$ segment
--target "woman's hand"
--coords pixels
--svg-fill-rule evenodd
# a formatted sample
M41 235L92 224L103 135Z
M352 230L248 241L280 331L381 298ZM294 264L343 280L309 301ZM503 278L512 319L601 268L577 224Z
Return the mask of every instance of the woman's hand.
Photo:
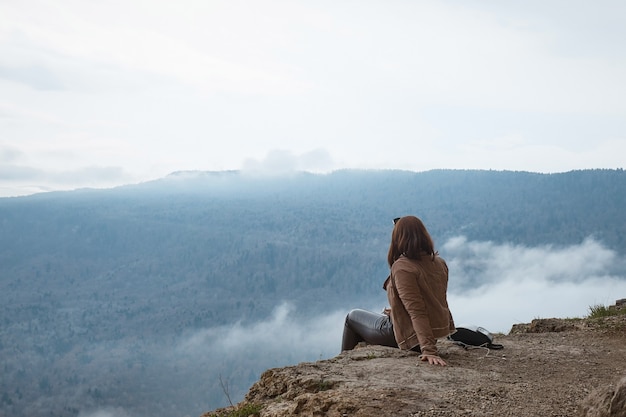
M440 357L436 355L425 355L423 354L419 357L421 361L428 361L430 365L434 365L447 366L447 363Z

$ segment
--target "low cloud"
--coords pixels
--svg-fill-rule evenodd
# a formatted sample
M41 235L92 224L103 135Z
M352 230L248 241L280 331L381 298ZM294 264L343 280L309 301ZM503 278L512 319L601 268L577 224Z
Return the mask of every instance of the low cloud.
M460 286L473 285L475 290L508 280L521 281L532 279L553 282L581 282L593 277L604 274L617 262L617 254L592 238L588 238L580 244L563 247L556 247L549 245L534 247L506 244L496 244L492 242L468 242L465 237L457 237L447 241L441 249L446 255L450 267L459 277L457 281Z
M450 269L449 303L457 325L466 324L479 325L495 332L507 333L513 324L529 322L536 318L561 317L582 317L588 314L591 306L613 304L616 299L626 297L626 273L624 264L616 253L590 237L578 245L556 247L549 245L534 247L486 242L472 242L461 236L447 241L442 248Z
M321 149L317 149L300 154L295 154L287 150L271 150L263 159L259 160L251 158L245 160L242 165L242 171L248 173L270 175L281 175L299 171L316 172L327 172L331 170L333 165L333 161L328 151Z
M209 351L215 354L236 356L244 353L248 350L253 349L258 352L297 352L300 358L327 357L336 355L340 350L341 338L346 311L337 311L318 315L314 317L294 319L296 310L292 304L286 302L276 307L268 320L247 325L238 324L213 328L200 331L184 340L179 347L180 353L191 354Z
M120 407L109 407L111 408L101 409L97 410L88 412L80 412L77 417L134 417L126 411Z

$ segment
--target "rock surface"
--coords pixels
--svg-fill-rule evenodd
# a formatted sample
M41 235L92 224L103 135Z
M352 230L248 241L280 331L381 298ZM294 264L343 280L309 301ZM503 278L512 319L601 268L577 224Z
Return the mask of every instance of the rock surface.
M522 417L549 416L626 417L626 314L602 319L540 319L526 325L515 325L508 335L495 335L495 342L505 345L503 350L480 348L465 349L447 340L437 342L442 356L448 363L448 367L438 367L419 361L416 353L378 346L361 346L330 359L267 370L251 388L243 401L234 407L207 412L203 417L226 416L246 405L255 404L261 406L260 417L298 416L360 417L493 416L509 416Z

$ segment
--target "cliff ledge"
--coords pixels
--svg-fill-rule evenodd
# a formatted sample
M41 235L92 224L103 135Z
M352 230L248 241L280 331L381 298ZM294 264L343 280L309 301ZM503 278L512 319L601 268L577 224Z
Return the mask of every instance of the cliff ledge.
M448 367L437 367L419 361L416 353L378 346L363 345L330 359L267 370L251 388L243 401L235 406L206 413L201 417L242 416L248 414L236 412L252 405L261 409L254 416L265 417L302 416L357 417L495 416L535 417L548 416L626 417L626 314L596 319L538 319L528 324L515 325L507 335L496 334L494 342L505 345L503 350L480 348L465 349L447 340L438 342L442 357L449 363Z

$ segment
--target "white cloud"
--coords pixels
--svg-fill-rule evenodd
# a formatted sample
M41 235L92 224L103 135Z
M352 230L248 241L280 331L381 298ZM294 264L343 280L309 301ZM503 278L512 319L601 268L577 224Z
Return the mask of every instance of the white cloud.
M464 324L478 325L494 331L507 333L513 324L529 322L536 318L559 317L583 317L589 313L589 307L600 304L609 305L626 295L626 270L616 253L590 238L580 244L563 247L544 246L538 247L527 247L504 244L500 245L489 242L469 242L463 236L449 240L443 245L442 252L446 254L450 270L450 283L449 302L457 325Z
M469 324L482 326L493 332L508 333L513 325L519 323L528 323L537 318L560 318L585 317L589 312L589 307L597 305L609 306L626 293L626 282L623 277L603 276L605 277L591 277L577 283L571 282L554 282L529 277L519 281L508 279L489 287L483 287L481 291L456 292L449 296L449 302L457 325Z
M111 407L107 408L91 411L80 411L77 417L133 417L127 411L120 407Z
M316 172L327 172L331 170L333 164L332 159L327 151L323 149L317 149L298 155L294 155L291 151L285 150L271 150L263 159L259 160L250 158L244 161L242 169L245 174L279 175L287 174L299 171Z
M302 88L278 62L265 62L261 59L247 61L247 57L267 54L267 35L276 42L280 40L280 14L273 18L266 6L279 10L273 3L256 6L250 3L232 2L223 5L187 0L172 7L166 3L112 2L102 3L71 1L60 8L50 1L40 1L36 10L5 5L4 12L12 17L5 22L4 38L12 53L4 58L14 69L27 68L34 62L41 62L46 66L51 66L50 71L61 70L60 75L74 72L72 68L93 65L94 75L107 68L114 74L132 71L137 75L154 74L188 83L209 91L227 90L250 93L288 91ZM262 35L252 45L249 36ZM75 80L63 77L70 86ZM224 48L224 44L234 47L235 51ZM92 81L100 82L97 77L92 77ZM255 52L255 47L262 48Z
M213 354L224 354L236 356L254 348L257 355L261 352L289 352L300 358L330 357L339 353L341 345L341 338L346 311L339 311L319 314L309 319L302 318L294 319L296 311L293 306L286 302L277 306L268 320L246 325L238 323L233 326L223 326L200 331L189 337L181 343L179 349L181 353L193 355L203 351L209 351Z

